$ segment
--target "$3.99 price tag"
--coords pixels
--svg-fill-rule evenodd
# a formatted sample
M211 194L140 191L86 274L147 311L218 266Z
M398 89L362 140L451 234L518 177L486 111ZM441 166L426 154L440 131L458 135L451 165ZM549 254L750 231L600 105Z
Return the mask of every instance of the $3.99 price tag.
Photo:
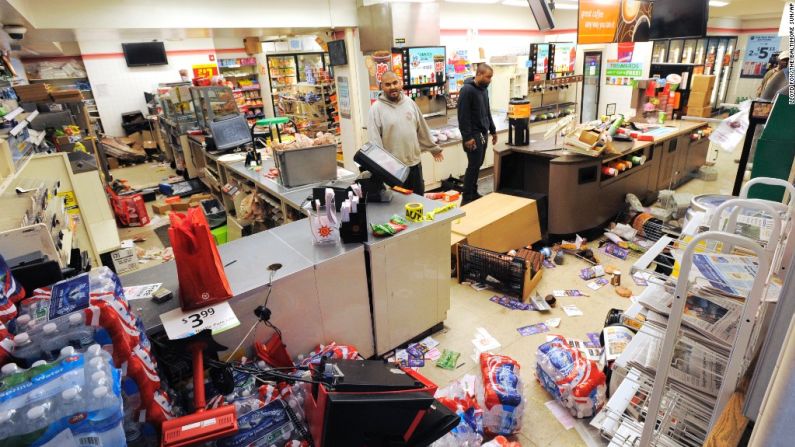
M178 308L160 315L164 328L169 339L175 340L189 337L198 333L203 330L210 329L214 335L237 326L240 324L231 307L227 301L222 303L213 305L202 308L189 311L184 311Z

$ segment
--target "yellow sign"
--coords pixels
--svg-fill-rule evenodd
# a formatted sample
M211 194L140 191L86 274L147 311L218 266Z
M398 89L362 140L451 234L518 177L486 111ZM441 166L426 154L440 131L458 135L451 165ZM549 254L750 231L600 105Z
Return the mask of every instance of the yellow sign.
M77 202L76 197L73 191L62 191L56 194L64 199L64 208L68 214L79 214L79 208Z
M210 79L219 74L218 68L216 63L210 63L206 64L198 64L192 66L193 73L196 78L202 77Z

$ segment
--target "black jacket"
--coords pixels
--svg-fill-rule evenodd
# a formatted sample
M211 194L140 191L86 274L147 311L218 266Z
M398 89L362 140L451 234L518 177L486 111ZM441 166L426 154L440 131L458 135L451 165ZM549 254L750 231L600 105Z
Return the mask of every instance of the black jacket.
M464 142L474 138L476 134L496 134L496 129L491 114L487 88L476 85L473 78L467 78L459 94L457 109L458 123Z

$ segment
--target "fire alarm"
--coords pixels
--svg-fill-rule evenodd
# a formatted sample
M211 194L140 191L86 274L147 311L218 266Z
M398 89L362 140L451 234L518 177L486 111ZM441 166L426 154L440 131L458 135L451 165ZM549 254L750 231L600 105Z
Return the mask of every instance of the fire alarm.
M209 60L211 61L215 61L215 54L209 54Z

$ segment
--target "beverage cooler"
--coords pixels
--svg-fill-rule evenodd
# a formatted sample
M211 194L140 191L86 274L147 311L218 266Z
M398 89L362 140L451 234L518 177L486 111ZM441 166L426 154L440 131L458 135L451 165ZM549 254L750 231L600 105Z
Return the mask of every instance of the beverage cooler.
M446 115L445 89L446 85L446 47L403 47L405 48L392 48L391 61L392 70L403 79L404 92L416 102L424 116L429 117Z
M277 98L284 92L291 90L291 88L299 84L316 84L321 73L329 70L328 53L318 52L311 53L290 53L271 55L267 56L267 62L272 96L274 99L274 110L278 116L280 114L276 108Z

